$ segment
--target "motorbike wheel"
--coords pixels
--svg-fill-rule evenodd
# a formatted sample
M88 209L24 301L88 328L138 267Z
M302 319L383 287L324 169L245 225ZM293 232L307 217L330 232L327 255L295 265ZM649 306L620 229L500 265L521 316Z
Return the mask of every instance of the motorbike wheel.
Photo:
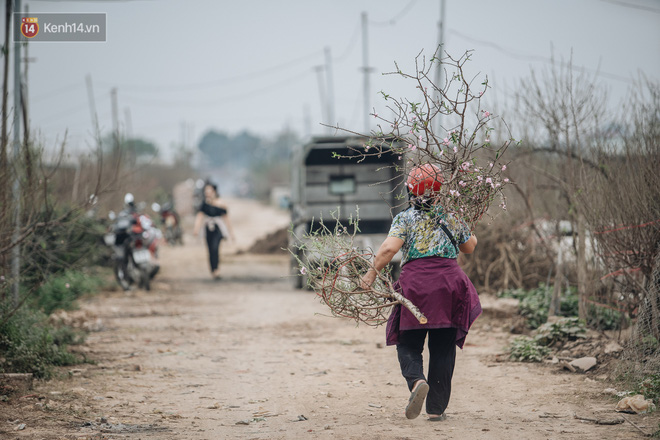
M142 272L142 277L141 282L142 286L146 291L150 291L150 275L148 270L143 269Z
M114 267L115 278L120 286L124 291L129 291L131 283L126 261L122 260L123 261L116 261Z

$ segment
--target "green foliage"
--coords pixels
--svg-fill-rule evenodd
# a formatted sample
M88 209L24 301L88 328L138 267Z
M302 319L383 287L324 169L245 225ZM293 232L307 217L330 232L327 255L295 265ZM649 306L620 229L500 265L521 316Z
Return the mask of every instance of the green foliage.
M541 283L538 287L530 290L520 289L507 290L499 293L499 297L506 297L519 299L519 314L526 318L529 329L536 329L547 321L552 295L552 287ZM603 330L619 329L622 319L622 314L618 311L592 304L588 307L587 320L587 326ZM575 287L572 286L562 292L560 299L560 316L567 317L574 317L579 315L579 297Z
M587 316L587 325L592 328L596 328L602 330L615 330L620 328L622 320L624 316L621 312L607 308L601 307L593 304L589 306Z
M23 243L21 249L22 253L21 282L22 286L29 288L41 285L52 276L82 266L88 267L100 261L107 250L106 246L101 246L104 229L97 221L86 216L82 213L74 211L65 213L65 208L57 208L49 210L45 209L38 214L40 220L48 225L37 229Z
M144 157L157 157L159 151L157 146L153 142L142 139L136 138L131 139L127 139L121 142L120 148L124 151L130 156L135 158Z
M62 274L56 275L51 278L37 290L34 296L34 305L48 315L57 309L66 309L68 310L76 308L75 301L83 295L92 293L98 290L103 284L103 280L96 276L77 271L67 271Z
M657 373L646 376L636 384L636 386L633 390L634 393L643 395L647 399L652 399L656 405L660 405L660 373Z
M503 297L517 298L520 302L519 307L519 314L526 318L529 328L535 329L547 321L550 304L552 296L552 286L547 286L542 282L538 287L530 290L520 289L514 289L501 292L498 296ZM560 313L565 316L577 315L577 301L569 291L561 297L560 306Z
M524 336L514 339L509 348L509 359L513 361L530 362L541 362L550 352L549 348L538 343L535 339Z
M550 346L556 343L574 340L585 337L586 331L585 324L576 317L560 318L556 323L546 323L540 326L535 332L533 337L522 336L515 339L511 344L509 348L510 356L510 360L528 362L541 362L551 351Z
M558 342L572 341L586 336L586 329L585 324L576 317L564 317L552 323L549 322L541 325L535 332L534 340L541 345L550 346Z
M49 378L52 374L52 367L57 366L74 364L78 361L77 357L67 351L65 343L70 343L74 341L71 330L57 330L47 324L47 317L43 313L22 307L4 323L0 323L0 372L6 373L11 372L32 373L38 378ZM3 315L7 311L3 309Z

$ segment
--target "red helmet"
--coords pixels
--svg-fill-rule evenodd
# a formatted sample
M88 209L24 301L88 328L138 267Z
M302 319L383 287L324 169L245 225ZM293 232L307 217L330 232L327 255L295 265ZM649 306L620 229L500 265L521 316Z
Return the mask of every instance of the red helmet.
M440 191L442 184L444 180L441 174L441 170L438 166L431 164L425 164L423 165L413 167L409 173L407 179L406 184L410 193L416 196L421 196L428 192L436 192Z

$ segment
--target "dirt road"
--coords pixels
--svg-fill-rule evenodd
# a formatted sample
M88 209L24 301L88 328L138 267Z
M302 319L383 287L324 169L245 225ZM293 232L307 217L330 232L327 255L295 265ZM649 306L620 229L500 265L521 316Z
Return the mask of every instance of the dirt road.
M230 254L269 229L239 214L234 220L240 243L225 250L222 259L223 280L214 282L209 279L204 246L188 237L187 246L162 249L163 268L152 292L109 293L87 300L82 308L102 321L102 331L91 333L85 346L86 355L96 362L71 370L69 378L37 384L32 395L21 399L13 415L2 414L1 438L34 439L415 439L428 438L471 439L619 439L643 438L630 423L605 427L574 419L573 414L596 419L612 419L618 416L613 410L615 401L601 392L610 385L596 378L561 372L553 366L495 362L510 337L495 318L482 316L468 337L465 349L458 354L447 421L439 423L428 422L423 414L416 420L407 420L403 413L409 395L392 347L384 347L384 328L356 327L354 323L319 315L327 312L312 293L294 290L286 277L289 257ZM642 416L628 416L651 431L654 426ZM273 227L287 220L275 212L269 223Z

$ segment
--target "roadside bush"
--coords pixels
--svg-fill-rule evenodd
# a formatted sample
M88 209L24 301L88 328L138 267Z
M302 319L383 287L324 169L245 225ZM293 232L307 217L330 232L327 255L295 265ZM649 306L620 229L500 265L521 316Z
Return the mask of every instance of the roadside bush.
M508 297L520 300L519 309L519 314L526 318L529 329L536 329L547 321L552 295L552 287L541 283L538 287L530 290L520 289L513 289L500 292L499 297ZM563 316L576 316L578 311L578 303L577 296L574 289L569 289L562 294L560 305L560 314Z
M647 399L652 399L656 405L660 404L660 373L656 373L645 377L638 383L636 388L632 391L637 394L641 394Z
M585 324L576 317L569 317L565 318L562 318L553 323L548 322L540 326L535 333L534 340L538 343L544 346L550 346L556 343L560 343L568 341L572 341L586 337L586 329Z
M532 338L526 336L522 336L513 340L509 348L509 359L513 361L528 362L541 362L550 352L549 348L540 344Z
M65 343L71 343L73 340L69 331L56 330L47 324L47 317L42 313L23 306L5 322L0 324L0 372L6 373L11 372L33 373L38 378L49 378L52 374L52 366L71 365L77 363L79 359L67 351Z
M627 323L628 321L627 317L619 311L606 308L595 305L591 305L588 309L587 318L587 324L589 327L601 330L617 330L621 327L622 323Z
M48 315L57 309L63 309L70 310L77 307L75 301L83 295L92 293L96 291L103 285L103 281L99 277L78 271L67 271L60 275L56 275L51 278L37 290L34 296L34 305Z
M498 297L506 297L519 299L519 314L525 318L530 329L536 329L547 321L552 295L552 287L541 283L537 288L528 290L522 289L505 290L499 293ZM587 318L587 326L603 330L614 330L620 328L623 316L620 312L593 304L589 306ZM571 286L562 293L560 300L560 316L567 317L577 317L579 312L579 298L575 287Z

